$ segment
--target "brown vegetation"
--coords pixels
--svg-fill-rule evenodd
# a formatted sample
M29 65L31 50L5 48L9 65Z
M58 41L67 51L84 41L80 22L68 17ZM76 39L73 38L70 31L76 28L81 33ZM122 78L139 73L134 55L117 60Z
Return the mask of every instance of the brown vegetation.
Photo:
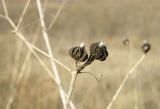
M70 2L64 6L64 7L54 26L49 30L47 30L53 52L54 57L59 60L70 68L72 68L73 61L68 54L68 50L72 47L84 42L88 46L93 42L102 41L106 42L108 53L109 51L109 56L105 62L94 61L92 66L88 66L85 71L94 73L96 75L104 74L102 78L98 83L92 76L83 73L78 76L72 98L71 98L76 108L77 109L105 109L109 103L125 75L129 70L137 61L143 53L141 47L143 39L147 40L151 43L152 48L143 61L138 67L121 92L113 106L112 109L159 109L160 107L159 100L160 102L160 67L160 60L159 56L160 52L159 46L160 42L159 34L160 14L159 1L143 0L121 0L115 1L111 0L93 1L89 0L77 1L76 0L72 3ZM62 101L56 84L37 60L33 54L27 62L25 70L23 71L24 75L20 83L16 86L16 81L27 54L29 50L23 42L12 32L12 28L6 20L0 18L0 95L0 109L5 109L7 105L9 97L13 94L13 87L16 87L16 91L15 98L11 107L11 109L62 109L63 107ZM34 42L37 47L45 51L47 51L41 32L40 21L35 1L31 0L31 4L26 12L25 16L20 27L20 31L24 34L26 39L30 42ZM20 4L16 4L17 0L6 0L8 8L9 15L17 25L20 16L27 1L25 0ZM55 2L51 3L47 3L46 7L44 21L45 19L47 27L48 27L58 9L61 2ZM57 64L57 66L65 91L67 92L71 76L69 72ZM51 68L49 59L41 54L38 53L50 70ZM123 46L123 37L128 37L129 41L129 46ZM1 1L0 3L0 14L4 14ZM33 40L35 37L35 43Z

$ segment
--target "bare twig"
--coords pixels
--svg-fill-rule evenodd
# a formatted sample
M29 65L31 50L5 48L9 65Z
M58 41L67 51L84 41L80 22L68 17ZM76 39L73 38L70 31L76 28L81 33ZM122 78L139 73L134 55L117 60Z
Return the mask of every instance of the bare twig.
M46 65L36 53L32 48L31 45L30 47L28 42L25 42L25 43L31 51L39 61L44 67L52 78L52 79L56 81L55 77L54 76L47 67ZM22 38L23 38L23 36L18 30L16 33L17 37L18 36Z
M60 7L53 19L50 24L48 28L49 31L51 28L52 28L56 21L63 9L67 1L68 0L63 0L61 5L60 6Z
M24 16L28 8L30 1L31 0L28 0L24 9L21 16L20 17L19 21L17 25L17 30L18 30L23 18L24 18Z
M44 36L45 42L48 50L48 54L49 53L52 58L53 56L50 45L47 32L46 31L46 27L43 17L43 13L42 9L41 2L40 0L37 0L37 5L40 18L40 20L42 28L43 38ZM55 64L52 60L51 62L52 66L52 70L53 70L55 76L58 83L59 88L61 97L62 99L63 104L65 104L65 96L62 90L62 86L61 81L59 77L57 69Z
M64 107L64 109L68 109L68 107L72 94L75 84L78 73L77 70L75 70L72 72L72 76L70 85L67 97L66 103Z
M34 46L32 45L34 44L30 44L31 46L40 52L44 54L46 55L44 56L47 56L51 58L56 62L65 68L69 71L72 71L70 69L60 62L58 61L54 58L52 57L54 56L51 56L41 50ZM17 31L18 29L20 24L23 18L24 14L25 14L30 2L30 0L28 0L28 1L21 16L17 26ZM44 27L45 25L44 21L43 23L42 23ZM40 20L41 22L41 17L43 17L43 15L41 15ZM46 28L45 29L46 31ZM43 33L44 33L44 32L43 31Z
M111 109L112 106L115 101L120 93L125 84L129 78L136 69L138 65L142 62L146 55L144 53L144 56L143 54L137 62L126 75L120 85L118 89L114 95L111 101L106 108L107 109Z
M38 60L43 66L47 71L54 81L55 80L55 82L59 85L57 81L52 73L52 71L51 73L45 64L42 60L37 54L32 47L34 47L30 45L33 45L27 41L23 35L18 29L17 31L17 27L12 20L13 19L10 19L8 15L8 11L5 4L5 1L3 0L2 3L3 1L3 6L5 13L5 17L4 15L0 15L0 17L8 21L11 26L12 27L14 31L12 32L16 32L15 33L27 46L36 57ZM62 90L63 92L61 93L64 93L64 96L67 97L66 93ZM70 102L72 108L74 109L74 105ZM54 61L57 62L61 63L60 65L66 66L62 64L62 63L57 60L58 61ZM56 60L56 59L52 57L52 60ZM66 68L70 71L71 71L69 68L65 67ZM39 53L41 51L43 51L39 49ZM12 102L13 99L9 100ZM36 48L35 46L34 48ZM13 93L15 93L14 91ZM13 95L14 97L14 94Z
M10 97L9 98L8 103L7 101L7 105L5 109L10 109L13 102L16 94L16 90L13 90L13 91Z
M22 78L24 74L23 72L24 72L27 66L27 64L29 60L31 57L32 51L31 53L30 49L26 55L24 62L22 65L21 70L20 70L18 78L16 84L19 84L22 79ZM35 44L37 39L37 34L39 30L37 30L37 31L33 37L35 38L33 40L32 43Z
M33 48L40 53L47 57L52 59L52 61L54 61L61 66L70 72L71 72L71 69L69 68L61 62L53 57L52 57L47 53L40 49L35 46L27 41L23 36L22 33L21 34L18 30L19 33L22 35L18 36L18 37L25 42L28 46L29 48L29 45L32 49ZM14 32L18 31L16 29L16 26L15 25L11 19L5 16L1 15L0 16L1 18L5 19L10 23L14 30Z
M72 76L70 84L68 93L67 98L66 105L65 103L64 109L68 109L68 106L71 99L72 94L75 84L78 74L85 73L87 73L93 76L93 78L94 76L96 80L99 81L99 77L98 79L93 73L87 72L81 72L81 70L82 70L89 64L84 64L80 66L76 65L78 64L76 63L75 62L76 70L72 71Z
M55 82L57 82L55 78L49 70L45 64L33 49L32 50L33 45L28 42L24 37L22 33L19 31L15 31L16 30L16 26L10 18L6 16L0 15L0 17L7 20L11 25L13 27L14 31L19 38L24 42L31 51L36 57L43 66L47 71L49 73L53 80L55 80ZM54 60L54 61L59 63L60 65L65 66L66 69L67 67L67 70L72 71L70 69L60 62L54 58L52 56L52 60ZM45 52L41 52L43 51L41 50L34 46L34 50L36 48L36 50L37 50L43 54Z
M4 11L6 17L10 16L8 15L8 11L5 0L2 0L2 4Z
M12 89L13 87L12 92L12 93L10 97L9 98L6 108L6 109L10 109L12 105L15 98L16 92L17 92L17 88L21 81L22 81L22 77L24 76L24 72L27 66L29 60L31 56L31 51L29 50L25 58L25 60L23 64L19 73L17 74L19 74L16 81L15 86L13 84ZM36 37L33 39L33 43L35 43Z
M53 58L53 55L49 41L48 35L46 31L46 27L43 17L44 17L43 14L41 2L40 0L35 0L37 1L37 5L40 18L41 25L42 29L42 33L46 44L46 46L48 50L49 55ZM52 68L54 74L56 78L57 83L59 88L60 94L63 104L64 106L66 103L65 94L63 90L62 84L60 78L55 64L54 61L51 60ZM74 108L73 106L72 108Z
M35 56L38 60L43 66L47 71L49 73L53 80L56 80L54 76L49 70L46 65L38 55L33 49L30 45L31 44L27 41L26 40L21 32L17 30L16 32L15 29L16 31L16 26L12 20L8 17L4 16L1 17L5 19L9 22L10 25L11 23L12 28L13 28L16 35L24 42L31 51Z
M16 26L11 19L5 16L1 15L0 16L1 18L5 19L10 23L13 28L15 33L16 33L17 32L16 31L18 32L17 33L20 33L18 36L19 38L25 42L28 46L29 47L33 48L40 53L46 56L47 56L47 57L52 59L52 61L54 61L61 66L70 72L71 72L71 69L69 68L61 62L53 57L52 57L47 53L40 49L35 46L27 41L24 37L22 33L18 31L16 30L16 27Z
M135 72L133 79L134 77L134 109L138 109L138 94L137 81L137 76Z
M71 69L69 68L61 62L56 59L52 57L47 53L38 48L32 44L30 44L30 46L42 54L49 58L53 61L54 61L58 64L62 66L64 68L70 72L71 72Z
M14 58L14 63L12 69L11 78L12 76L11 84L11 88L12 86L15 82L17 80L18 72L18 64L20 61L20 54L21 56L23 45L22 47L23 43L19 40L17 41L17 45L16 52Z
M18 30L19 27L23 18L23 17L25 14L30 2L30 0L28 0L28 1L25 7L23 13L22 11L22 16L21 14L17 27L16 31L17 30ZM17 53L15 54L17 54L15 58L15 61L18 62L20 53L22 48L22 46L20 45L18 45L19 49L17 49ZM17 72L17 67L15 63L15 66L13 68L13 74L14 76L12 77L17 76L16 74ZM23 43L19 43L17 44L21 44ZM5 5L5 2L4 3Z
M46 65L37 54L30 45L30 43L26 41L26 40L22 34L21 32L17 31L15 32L18 37L22 39L27 46L38 60L43 66L47 71L53 80L58 84L57 81L52 73L47 67ZM14 29L17 27L15 25L10 18L4 17L2 18L4 18L9 22ZM71 107L74 109L75 109L73 103L70 102ZM66 94L63 90L63 92L65 96L66 99L67 95ZM9 102L13 102L13 99L10 99ZM11 98L14 98L14 94L13 94ZM13 93L15 93L14 91Z
M20 28L19 29L19 30L23 30L30 27L31 26L35 25L33 24L38 24L40 20L41 19L37 19L31 22L29 23L31 24L28 24Z
M49 58L53 61L54 61L58 64L62 66L64 68L70 72L72 70L69 68L61 62L56 59L52 57L47 53L40 49L35 46L27 41L24 37L18 37L21 38L26 44L27 42L27 45L31 47L40 53Z
M84 74L82 73L88 74L92 76L98 81L100 81L100 77L103 75L101 73L101 76L97 75L93 74L95 73L87 72L82 72L79 74Z

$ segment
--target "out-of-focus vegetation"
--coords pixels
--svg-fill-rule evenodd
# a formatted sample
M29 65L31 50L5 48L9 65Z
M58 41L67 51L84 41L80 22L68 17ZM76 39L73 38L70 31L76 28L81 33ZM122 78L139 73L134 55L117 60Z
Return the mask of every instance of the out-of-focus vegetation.
M49 34L54 56L66 65L72 68L73 62L68 55L68 49L84 41L88 48L90 43L102 40L106 42L109 53L108 59L104 62L95 62L85 70L97 74L103 74L103 78L98 82L91 76L84 74L79 75L72 98L72 100L76 107L76 109L105 109L121 82L125 75L138 59L143 54L140 47L144 38L152 44L152 49L129 80L122 91L112 108L113 109L159 109L160 107L159 100L160 102L160 67L160 60L159 56L160 52L160 30L159 32L160 24L160 9L159 0L101 0L83 0L81 1L76 0L68 2L52 28L47 31ZM57 86L51 79L49 75L39 63L33 55L27 63L27 66L24 72L24 76L20 84L16 87L17 89L14 101L10 109L61 109L63 105L60 98ZM13 92L13 88L18 77L21 68L24 62L27 53L29 49L26 46L12 31L12 29L7 21L1 18L0 19L0 95L0 109L5 109L9 98ZM36 35L37 37L35 45L45 51L47 51L44 42L41 32L38 13L36 4L34 0L30 0L32 1L20 27L20 31L24 34L27 40L31 42ZM15 23L17 23L26 3L26 0L6 0L9 15ZM50 2L43 1L45 9L45 17L46 25L49 26L61 3L60 1L54 1ZM57 65L60 76L64 87L67 92L70 81L70 73L63 68ZM123 37L128 37L130 41L130 45L125 47L122 43ZM50 69L49 59L44 56L40 55L45 62ZM0 3L0 14L4 14L1 1Z

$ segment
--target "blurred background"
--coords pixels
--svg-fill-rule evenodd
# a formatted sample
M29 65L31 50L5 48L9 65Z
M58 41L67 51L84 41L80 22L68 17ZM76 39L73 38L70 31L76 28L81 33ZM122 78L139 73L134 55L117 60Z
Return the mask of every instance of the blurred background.
M141 47L143 40L147 40L151 43L152 47L151 51L147 54L145 58L127 82L112 107L112 109L160 109L160 45L160 1L158 0L68 0L58 18L53 26L47 30L52 48L54 57L73 70L73 60L68 55L68 51L71 47L79 45L82 42L84 42L88 51L90 43L101 41L105 41L109 52L109 56L106 61L102 62L96 61L83 70L97 75L104 74L100 81L96 81L93 77L87 74L80 74L77 79L75 88L73 92L72 100L76 108L77 109L104 109L108 105L124 77L143 54ZM13 29L8 22L2 18L0 18L0 109L62 109L63 105L60 96L57 85L51 78L46 71L35 57L34 55L28 56L29 50L22 40L13 33ZM47 52L45 42L42 35L39 16L37 7L36 0L31 0L31 1L19 29L20 31L30 43L32 43L37 47ZM62 3L62 0L42 0L44 16L44 19L48 28ZM5 0L8 9L9 15L16 25L17 24L27 2L27 0ZM57 64L56 64L64 88L67 93L72 74L66 70ZM51 66L49 59L45 56L37 52L50 70ZM0 14L4 16L4 12L1 0L0 5ZM128 38L129 44L125 46L122 42L124 38ZM14 98L11 102L10 98ZM6 107L10 104L9 108Z

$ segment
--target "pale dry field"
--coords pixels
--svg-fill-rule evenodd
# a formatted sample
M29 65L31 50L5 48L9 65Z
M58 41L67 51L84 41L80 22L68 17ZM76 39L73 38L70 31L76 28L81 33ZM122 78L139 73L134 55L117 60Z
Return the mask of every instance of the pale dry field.
M67 66L72 69L73 67L73 61L68 54L68 50L72 47L84 42L88 51L90 43L101 41L107 42L106 43L109 55L105 62L96 61L82 71L94 73L96 75L104 75L99 81L87 74L80 74L77 79L71 100L77 109L105 109L110 102L126 74L133 66L143 54L141 47L143 39L147 40L151 43L152 47L151 51L146 56L128 80L111 108L112 109L160 109L160 57L159 59L160 51L160 33L159 28L160 20L160 8L159 1L154 0L122 0L114 1L108 0L96 1L86 0L80 1L76 0L73 2L67 2L52 28L47 31L51 45L54 57ZM26 62L27 53L30 51L24 43L12 30L13 29L7 21L0 17L0 96L0 109L6 109L10 97L15 96L10 106L10 109L62 109L63 105L60 96L57 85L52 79L51 77L33 54L32 53ZM48 52L42 34L36 1L32 0L31 1L20 26L19 30L25 37L28 41L45 52ZM27 0L23 0L19 4L17 0L6 0L9 15L13 20L17 24ZM47 2L42 0L45 15L44 19L48 28L60 6L61 2ZM63 86L65 91L68 92L71 76L70 72L59 65L56 64L61 80ZM50 59L38 52L36 52L45 63L50 70L52 69ZM129 38L129 46L124 46L122 42L123 37ZM2 5L2 0L0 3L0 14L4 16L4 11ZM18 84L16 86L16 82L21 74L23 74Z

